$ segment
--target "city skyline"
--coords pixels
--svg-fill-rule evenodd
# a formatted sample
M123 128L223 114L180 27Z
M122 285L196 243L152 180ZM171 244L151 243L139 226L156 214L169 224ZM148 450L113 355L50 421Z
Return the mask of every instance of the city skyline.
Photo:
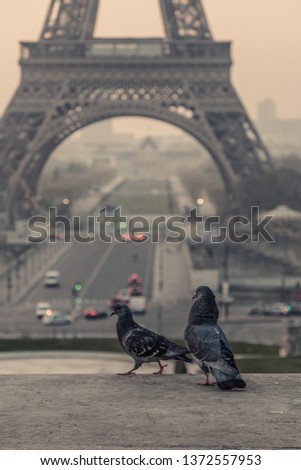
M264 0L255 0L247 4L238 0L228 0L225 5L223 0L203 0L208 20L214 39L232 41L232 81L243 103L253 119L257 118L257 104L268 97L274 100L277 105L278 116L282 118L300 118L299 104L296 99L301 81L301 68L292 52L301 39L301 32L299 28L299 19L301 15L301 3L297 0ZM37 40L44 21L50 0L15 0L13 5L0 0L0 31L3 47L0 52L1 63L6 65L2 71L0 84L0 116L4 112L18 85L20 77L20 69L18 64L19 52L18 42L22 40ZM101 0L94 36L163 36L163 27L156 0ZM114 126L123 132L134 127L132 123L140 121L140 128L146 127L146 131L158 130L165 131L170 129L167 125L163 128L161 123L143 121L139 118L130 121L125 118L114 121Z

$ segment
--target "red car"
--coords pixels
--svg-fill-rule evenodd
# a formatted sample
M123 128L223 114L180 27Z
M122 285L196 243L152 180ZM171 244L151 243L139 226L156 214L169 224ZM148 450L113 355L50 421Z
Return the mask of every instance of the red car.
M132 234L128 232L124 232L126 233L121 234L121 237L122 241L126 241L127 242L131 241L138 242L142 242L146 240L146 235L142 233Z
M143 293L143 288L140 286L131 286L129 287L128 288L128 293L130 297L137 296L141 296Z
M142 280L136 273L133 273L128 279L128 292L130 296L138 296L142 295L143 291Z
M130 296L127 289L120 289L115 296L111 299L110 298L109 304L110 308L114 308L115 305L119 303L129 305L130 301Z
M142 280L139 276L138 274L134 273L128 278L128 285L131 286L142 286Z
M102 308L99 308L92 307L85 309L83 312L84 317L88 320L93 319L104 319L108 317L107 311Z

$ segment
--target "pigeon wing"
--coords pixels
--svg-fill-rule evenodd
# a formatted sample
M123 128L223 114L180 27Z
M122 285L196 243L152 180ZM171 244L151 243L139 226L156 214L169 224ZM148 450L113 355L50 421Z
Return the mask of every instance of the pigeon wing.
M123 344L128 353L139 358L161 357L165 355L169 348L169 344L167 340L163 337L146 329L140 328L135 328L129 332L124 339Z
M222 358L227 364L238 372L238 369L235 360L233 352L229 343L225 335L221 329L222 328L219 328L220 332L220 340L221 352Z
M228 342L224 334L218 325L210 324L198 325L188 326L185 332L185 337L189 349L191 353L197 360L201 361L208 366L214 367L229 372L227 373L237 371L237 369L232 351Z
M202 360L210 358L210 360L215 360L218 356L218 352L220 348L219 343L219 338L217 333L215 330L217 325L204 324L200 325L192 325L187 327L185 331L185 339L187 343L190 353L197 359Z
M205 365L210 368L219 388L226 390L227 389L238 388L242 389L246 387L246 384L241 377L234 358L232 350L222 330L217 325L214 329L218 341L214 340L212 343L210 348L207 348L207 353L203 360Z

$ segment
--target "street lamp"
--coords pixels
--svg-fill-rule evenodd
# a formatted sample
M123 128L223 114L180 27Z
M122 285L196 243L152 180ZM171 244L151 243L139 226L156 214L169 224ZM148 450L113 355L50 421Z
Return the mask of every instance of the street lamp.
M230 211L226 214L224 214L224 227L228 227L228 230L232 230L230 234L227 230L226 237L223 241L222 246L222 264L221 268L222 272L222 279L221 288L220 303L222 306L225 319L228 319L230 311L230 306L234 300L234 298L230 296L229 267L230 250L231 244L231 240L233 240L233 226L230 227L228 222L231 215L234 211Z

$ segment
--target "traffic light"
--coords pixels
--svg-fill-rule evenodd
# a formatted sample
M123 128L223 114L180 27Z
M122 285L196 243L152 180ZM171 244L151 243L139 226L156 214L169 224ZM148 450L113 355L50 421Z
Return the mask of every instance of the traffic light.
M82 284L79 282L76 282L72 288L72 298L74 298L76 303L79 303L80 301L80 297L82 288Z
M76 292L80 292L82 288L82 284L78 282L74 285L74 289Z

